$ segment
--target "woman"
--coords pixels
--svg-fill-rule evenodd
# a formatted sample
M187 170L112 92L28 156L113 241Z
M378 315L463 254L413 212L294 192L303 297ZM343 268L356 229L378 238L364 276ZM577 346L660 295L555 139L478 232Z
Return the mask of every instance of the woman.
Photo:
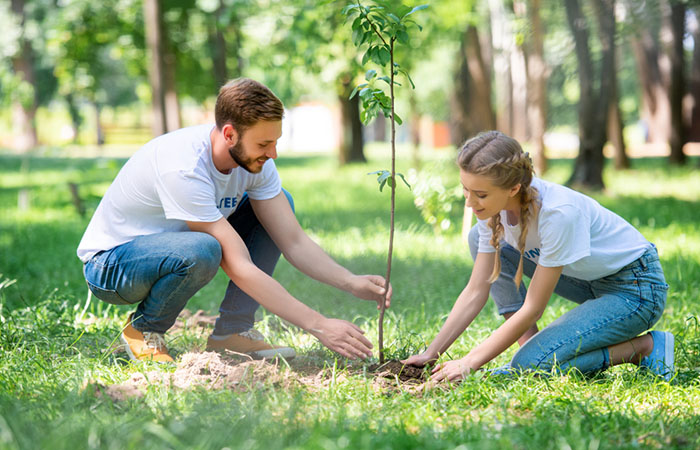
M492 360L517 341L521 346L510 363L511 371L566 369L575 368L584 373L596 372L621 363L630 363L645 367L668 380L674 371L673 338L672 333L655 331L640 335L658 321L664 308L668 289L655 247L627 222L588 197L565 187L533 177L532 161L515 140L497 131L490 131L479 135L464 144L457 158L467 205L479 219L469 236L470 249L475 261L469 282L458 298L442 329L424 352L406 359L405 363L421 366L435 361L471 323L483 308L490 293L506 321L485 340L461 359L440 363L433 370L433 380L458 380ZM539 332L536 323L554 292L579 304ZM523 273L532 279L528 290L521 281Z

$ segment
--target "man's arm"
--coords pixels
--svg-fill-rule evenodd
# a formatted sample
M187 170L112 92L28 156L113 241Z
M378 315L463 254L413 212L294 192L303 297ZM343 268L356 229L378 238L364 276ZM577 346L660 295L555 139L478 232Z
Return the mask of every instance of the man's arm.
M282 192L275 197L267 200L251 200L251 204L258 219L289 262L302 272L314 279L351 293L359 298L376 301L379 306L384 297L385 278L377 275L356 275L351 272L336 262L315 243L302 229L284 193ZM386 307L390 307L391 289L390 287L386 302Z
M193 231L208 233L217 239L222 249L221 267L235 284L269 311L313 334L326 346L346 357L351 358L371 356L370 350L372 345L363 335L363 331L352 323L342 320L327 318L299 301L286 291L278 282L255 266L243 241L226 219L222 218L215 222L187 222L188 227Z

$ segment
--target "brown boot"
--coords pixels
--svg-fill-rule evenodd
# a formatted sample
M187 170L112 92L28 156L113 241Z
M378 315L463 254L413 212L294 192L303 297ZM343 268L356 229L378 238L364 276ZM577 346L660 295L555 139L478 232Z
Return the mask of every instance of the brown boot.
M163 334L154 332L142 332L135 329L132 325L132 321L133 313L129 315L126 326L123 331L121 336L121 340L125 345L127 352L131 360L144 361L167 362L174 362L173 358L169 355L164 339Z
M291 348L287 347L272 346L266 343L262 334L253 328L243 332L229 335L222 339L215 339L210 336L207 342L207 351L223 351L228 350L249 355L254 359L270 359L280 356L288 360L293 359L296 355L295 351Z

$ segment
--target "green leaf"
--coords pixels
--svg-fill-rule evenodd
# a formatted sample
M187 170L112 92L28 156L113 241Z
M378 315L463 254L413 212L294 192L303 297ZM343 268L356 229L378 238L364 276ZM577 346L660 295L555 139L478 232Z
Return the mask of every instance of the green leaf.
M386 180L382 182L381 181L379 188L380 192L383 192L384 185L386 184Z
M404 176L404 174L400 173L395 174L398 175L403 181L409 189L410 190L412 190L411 186L406 180Z
M363 17L359 16L353 21L352 25L352 29L353 31L358 29L361 28L362 22L362 18Z
M429 6L428 4L424 4L415 7L410 11L403 16L402 19L402 20L406 18L408 16L418 11L425 9Z
M368 81L371 81L377 75L377 71L373 69L371 69L367 71L365 75L365 79Z
M395 15L392 13L387 13L387 17L389 18L396 23L400 23L400 19Z
M378 177L377 182L380 183L390 178L391 174L388 170L385 170L381 172L381 173Z
M363 83L361 84L356 86L351 93L349 97L349 99L351 99L355 96L358 91L359 90L369 85L367 83Z
M391 55L389 49L388 49L384 46L383 46L378 49L378 58L380 62L380 65L385 66L391 62Z
M374 52L375 47L370 46L365 53L362 58L361 66L362 64L363 66L370 60L372 56L372 52Z
M408 33L404 30L402 29L397 32L397 37L400 43L407 45L410 41Z
M394 111L394 120L398 125L402 125L402 120Z

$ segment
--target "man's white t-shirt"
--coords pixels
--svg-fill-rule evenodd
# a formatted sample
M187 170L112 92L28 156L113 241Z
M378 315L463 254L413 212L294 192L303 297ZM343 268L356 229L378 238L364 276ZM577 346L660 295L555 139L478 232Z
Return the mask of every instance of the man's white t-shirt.
M146 144L127 161L105 194L94 214L78 247L77 255L85 263L98 252L110 249L141 236L170 231L188 231L185 221L204 222L214 222L235 212L242 195L246 192L251 199L262 200L273 198L281 192L281 182L273 160L268 160L260 173L252 174L241 167L233 168L229 174L220 173L213 164L210 134L215 125L202 125L181 129L158 137Z
M534 178L532 184L538 191L541 204L539 212L529 224L524 256L542 267L554 267L563 266L563 275L589 281L599 279L617 272L623 267L639 258L651 245L635 228L619 216L603 207L594 199L561 185ZM478 220L479 240L479 252L490 253L496 250L489 244L492 234L487 220ZM508 224L506 211L501 211L501 222L504 227L504 240L517 249L521 226Z

